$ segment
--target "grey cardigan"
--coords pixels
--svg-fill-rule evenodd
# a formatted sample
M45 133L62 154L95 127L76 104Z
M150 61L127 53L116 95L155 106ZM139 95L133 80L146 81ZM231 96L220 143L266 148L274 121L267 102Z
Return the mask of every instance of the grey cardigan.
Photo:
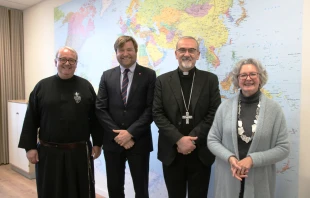
M248 152L248 156L251 156L253 162L253 166L249 171L248 176L245 180L245 186L244 197L249 198L273 198L275 192L276 170L275 163L280 161L288 157L290 148L288 137L288 133L286 125L285 117L279 104L272 100L261 94L260 98L261 104L258 121L257 129ZM230 165L228 161L229 157L234 155L239 159L237 136L237 111L239 94L236 96L223 102L218 109L212 126L208 135L207 144L210 151L216 156L215 165L215 198L235 198L239 197L240 187L240 181L233 177L230 169Z

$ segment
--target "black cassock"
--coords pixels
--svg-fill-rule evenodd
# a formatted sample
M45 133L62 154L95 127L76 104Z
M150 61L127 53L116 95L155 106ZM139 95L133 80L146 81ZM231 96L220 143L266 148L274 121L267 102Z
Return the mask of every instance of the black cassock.
M103 133L94 112L95 106L96 94L91 84L86 80L75 75L71 79L65 80L61 79L56 75L42 80L36 85L29 98L29 102L18 147L28 150L33 149L37 149L39 154L39 161L36 165L36 170L38 197L43 198L82 198L95 197L94 186L94 176L93 161L90 156L91 150L91 145L89 141L91 134L94 146L101 146ZM65 148L49 147L38 144L38 139L51 143L64 143L87 142L85 147L70 149Z

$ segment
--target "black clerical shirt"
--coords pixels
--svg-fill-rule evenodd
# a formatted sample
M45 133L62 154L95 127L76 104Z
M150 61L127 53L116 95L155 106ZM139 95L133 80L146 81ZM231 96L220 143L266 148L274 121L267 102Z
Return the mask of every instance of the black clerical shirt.
M191 92L192 85L194 73L196 69L194 68L188 72L188 75L184 75L183 73L184 72L179 69L178 68L178 72L180 79L180 81L184 96L186 107L184 105L184 102L182 98L184 108L183 109L182 113L181 111L182 116L185 116L186 114L186 108L187 106L188 108L189 100ZM182 117L182 126L180 132L184 135L188 135L194 127L193 126L193 119L195 118L189 119L189 124L186 124L186 119L183 119ZM189 107L189 115L192 116L193 116L192 107L192 100ZM194 87L193 88L194 90Z

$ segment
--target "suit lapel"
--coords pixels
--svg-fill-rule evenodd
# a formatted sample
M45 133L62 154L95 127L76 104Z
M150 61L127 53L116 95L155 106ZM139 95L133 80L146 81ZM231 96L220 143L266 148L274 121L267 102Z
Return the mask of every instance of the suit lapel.
M178 73L178 69L176 69L176 70L172 72L170 76L169 83L171 90L173 94L174 95L180 110L180 112L184 112L183 111L185 107L184 106L183 99L181 93L181 85Z
M121 96L121 91L120 78L121 74L120 70L120 66L116 67L115 67L112 73L112 75L111 79L114 79L115 81L115 83L113 83L115 87L116 94L120 96L119 98L122 99Z
M204 83L204 79L205 80L201 74L202 74L201 71L196 68L195 74L194 85L193 83L192 98L192 102L191 100L192 108L192 112L195 112L195 108L200 95L202 90L204 86L203 87Z

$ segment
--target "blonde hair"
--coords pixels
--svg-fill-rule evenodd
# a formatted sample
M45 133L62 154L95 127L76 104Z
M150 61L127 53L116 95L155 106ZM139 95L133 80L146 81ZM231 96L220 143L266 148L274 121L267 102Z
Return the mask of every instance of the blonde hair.
M125 44L126 43L130 41L132 41L132 42L134 46L135 51L138 52L138 45L136 41L133 37L124 35L125 36L120 36L116 41L114 45L115 52L117 52L117 49L122 48Z

